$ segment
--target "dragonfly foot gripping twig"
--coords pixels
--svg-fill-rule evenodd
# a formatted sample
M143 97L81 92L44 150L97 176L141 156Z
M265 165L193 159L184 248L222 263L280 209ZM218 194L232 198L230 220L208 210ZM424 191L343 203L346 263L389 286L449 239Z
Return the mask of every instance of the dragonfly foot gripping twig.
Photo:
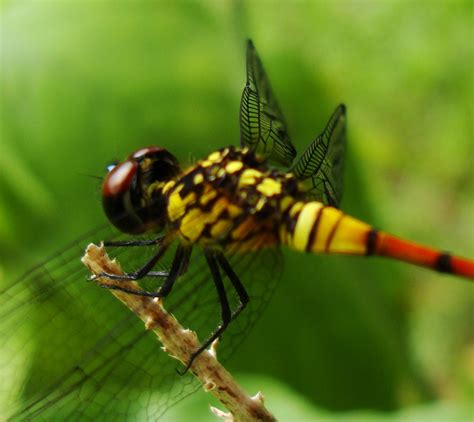
M236 382L232 376L216 359L215 344L210 351L204 351L194 361L189 371L201 381L205 391L209 392L219 400L227 409L229 413L212 408L213 413L227 421L275 421L274 417L263 405L262 395L259 393L254 397L249 396ZM198 349L200 345L196 335L193 331L183 328L173 315L169 314L163 307L160 299L128 294L122 291L110 289L110 292L141 319L145 324L146 329L153 331L158 337L161 342L166 353L179 360L186 365L194 351ZM121 275L124 274L118 262L109 258L104 247L90 244L87 248L82 261L94 275L102 273ZM135 281L121 281L121 286L137 290L138 285ZM96 280L103 284L115 284L118 282L104 278L99 278Z

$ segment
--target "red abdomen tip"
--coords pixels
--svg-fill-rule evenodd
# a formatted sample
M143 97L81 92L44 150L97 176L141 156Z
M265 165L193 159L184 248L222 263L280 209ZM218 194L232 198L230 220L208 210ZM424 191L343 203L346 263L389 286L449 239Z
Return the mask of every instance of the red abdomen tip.
M450 273L472 279L474 279L474 261L469 259L451 255L440 251L436 249L399 238L383 232L377 232L377 238L374 243L374 254L388 257L433 269L441 272Z

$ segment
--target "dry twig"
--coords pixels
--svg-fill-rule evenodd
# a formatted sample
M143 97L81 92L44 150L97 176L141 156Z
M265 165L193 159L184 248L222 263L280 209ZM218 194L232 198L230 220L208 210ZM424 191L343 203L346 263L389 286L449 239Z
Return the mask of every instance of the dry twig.
M228 412L224 412L214 408L210 408L215 415L227 421L275 421L274 416L263 406L263 396L259 393L251 398L236 382L232 376L217 360L215 350L217 345L213 344L210 350L202 352L194 361L190 370L201 382L205 391L209 392L213 395L227 408ZM197 350L200 345L195 332L182 327L173 315L166 312L160 299L128 294L119 290L109 290L113 295L144 321L146 329L154 331L160 340L166 353L179 360L186 365L193 351ZM110 260L103 246L90 244L87 248L82 261L94 275L105 272L110 274L121 275L124 273L116 260ZM120 286L132 289L139 288L135 281L121 281ZM106 284L117 284L117 282L104 278L100 278L96 281Z

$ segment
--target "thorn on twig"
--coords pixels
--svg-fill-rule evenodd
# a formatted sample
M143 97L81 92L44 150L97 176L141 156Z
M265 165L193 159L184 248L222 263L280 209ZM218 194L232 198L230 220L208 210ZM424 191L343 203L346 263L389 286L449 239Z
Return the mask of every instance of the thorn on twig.
M217 340L212 343L209 349L195 358L190 368L192 373L200 380L205 390L218 399L230 412L225 412L211 407L212 412L226 421L275 421L274 417L263 405L263 396L259 393L251 398L237 383L230 373L216 359ZM200 346L196 333L188 329L183 328L174 316L170 314L164 309L162 301L158 298L130 294L112 287L107 290L139 317L144 323L146 329L155 333L163 345L162 349L169 355L187 365L191 356ZM104 273L120 276L124 274L117 260L110 260L103 245L99 246L90 244L87 248L82 261L91 271L95 281ZM138 285L134 280L121 280L119 286L137 291ZM110 286L116 285L117 281L108 279L106 283Z

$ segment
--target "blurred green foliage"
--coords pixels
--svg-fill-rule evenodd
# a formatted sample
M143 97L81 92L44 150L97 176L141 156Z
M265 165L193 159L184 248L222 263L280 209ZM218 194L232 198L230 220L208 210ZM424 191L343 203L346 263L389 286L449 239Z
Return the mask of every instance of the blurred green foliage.
M395 233L473 257L473 196L473 71L472 2L385 2L155 1L84 1L3 2L1 7L0 116L0 275L7 280L102 220L98 180L88 176L101 176L107 164L146 144L163 145L188 164L220 146L238 143L238 104L244 81L244 38L253 38L284 110L294 142L300 151L316 136L339 101L348 104L349 139L344 210ZM286 384L291 393L274 384L282 421L291 419L350 420L348 415L329 412L365 409L388 411L432 401L441 401L419 409L405 410L382 416L372 413L374 420L434 420L434 416L446 415L445 420L461 420L469 413L459 410L471 403L474 384L473 286L453 278L381 260L305 256L287 252L284 279L265 315L229 365L235 374L253 373L252 389L263 389L271 409L272 383L262 377L265 388L254 377L259 374ZM201 393L199 407L205 416L208 397ZM307 403L311 410L299 412L298 400ZM368 420L370 413L354 413L354 419Z

